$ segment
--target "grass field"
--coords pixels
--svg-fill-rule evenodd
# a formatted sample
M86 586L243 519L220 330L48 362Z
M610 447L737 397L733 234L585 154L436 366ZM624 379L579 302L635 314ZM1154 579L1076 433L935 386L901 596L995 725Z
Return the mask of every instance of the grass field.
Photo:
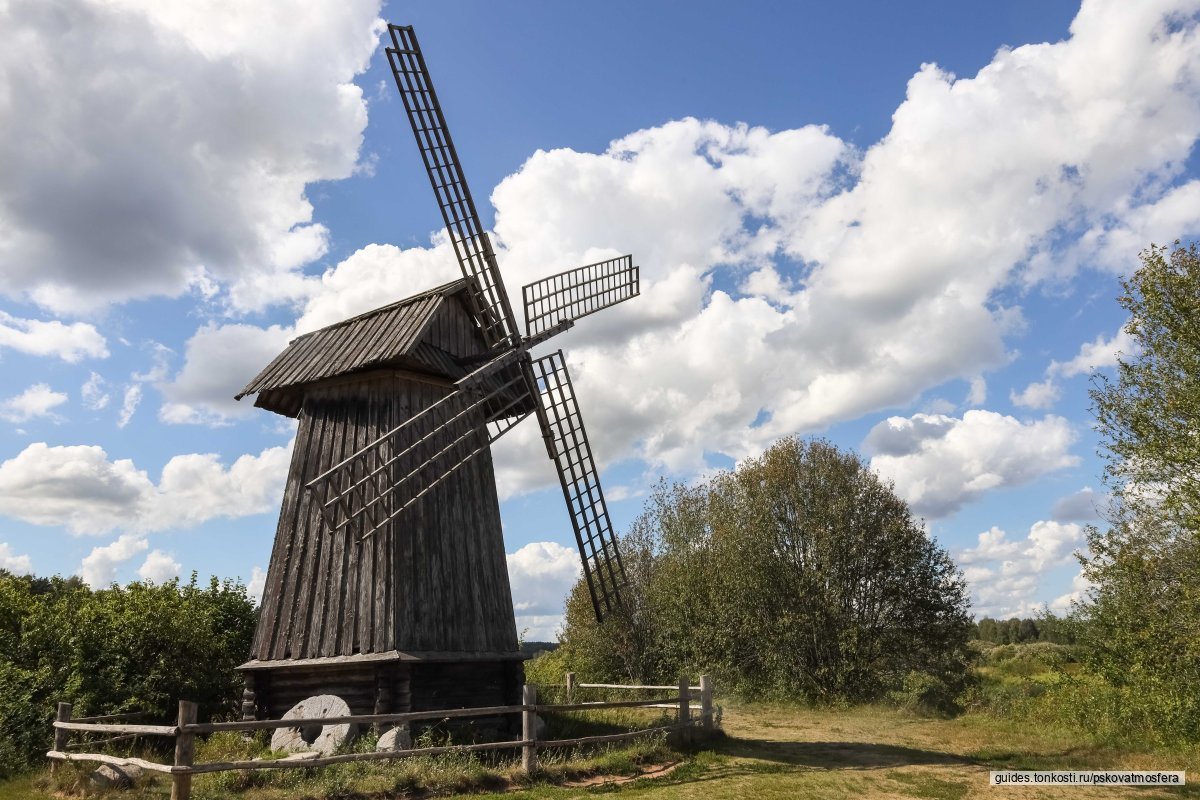
M564 786L538 782L528 788L471 796L479 798L575 798L599 793L641 798L695 798L699 800L794 798L820 800L863 797L956 800L963 798L1033 798L1200 797L1200 751L1148 752L1120 749L1081 740L1079 734L1030 727L976 713L953 719L925 719L887 708L869 707L833 710L771 706L728 707L723 720L727 736L706 743L667 776L624 783ZM1186 770L1192 784L1181 789L1060 788L988 787L986 778L990 769L1141 769ZM50 798L28 779L0 785L0 800ZM239 797L314 798L311 788L292 791L250 792ZM167 796L165 782L133 793L142 799ZM403 797L400 793L365 795L346 785L338 797ZM631 772L633 765L616 756L608 766L610 772ZM661 752L666 761L674 757L669 750Z

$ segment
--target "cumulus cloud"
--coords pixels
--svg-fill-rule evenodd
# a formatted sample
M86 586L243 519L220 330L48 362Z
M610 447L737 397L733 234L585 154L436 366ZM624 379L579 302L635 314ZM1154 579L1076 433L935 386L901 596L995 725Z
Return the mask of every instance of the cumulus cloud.
M536 542L525 545L515 552L506 555L518 630L528 629L524 638L539 641L553 641L561 625L565 598L581 573L579 556L577 550L552 542Z
M1052 362L1047 373L1067 377L1090 373L1096 370L1116 366L1118 356L1123 355L1127 357L1137 354L1137 343L1122 326L1112 337L1098 336L1093 341L1083 343L1077 355L1065 363Z
M109 354L105 339L92 324L79 322L68 324L55 320L46 321L17 318L0 310L0 348L9 348L35 356L52 356L73 364L87 358L106 358ZM0 223L4 219L0 212Z
M973 593L973 605L977 614L988 616L1009 616L1035 614L1043 604L1034 600L1044 575L1049 570L1070 563L1076 550L1083 542L1083 529L1079 524L1040 520L1032 525L1023 540L1010 540L1006 532L996 527L979 534L976 546L957 553L958 562L967 566L963 573ZM1061 606L1062 597L1054 603Z
M1016 281L1061 280L1066 273L1048 269L1080 224L1111 228L1148 203L1164 201L1200 130L1200 37L1181 3L1128 4L1092 0L1084 4L1067 41L1003 49L977 75L959 78L928 64L912 78L887 137L860 153L817 125L784 132L687 118L630 134L596 155L563 149L536 153L492 193L502 268L512 288L556 270L632 250L643 269L643 296L589 319L561 337L601 463L634 455L670 469L703 469L705 450L738 458L755 453L778 436L817 429L890 406L911 404L926 390L956 379L971 383L968 405L984 400L984 373L1012 359L1004 340L1024 327L1021 309L1002 300L1000 290ZM518 430L497 450L498 468L516 490L548 481L546 473L524 469L540 445L535 434ZM1050 403L1050 386L1020 395L1030 406Z
M143 564L139 567L137 574L144 580L159 584L179 576L182 565L167 553L157 549L150 552Z
M73 534L101 534L118 529L140 535L145 532L197 525L213 518L231 518L266 512L277 507L287 470L290 446L268 448L258 455L243 455L226 468L215 454L178 455L167 461L157 485L129 459L110 460L101 446L52 446L34 442L15 457L0 463L0 514L34 524L64 526Z
M143 535L125 533L109 545L95 547L83 560L78 571L82 580L93 588L103 588L115 582L118 567L130 560L139 553L148 549L148 543Z
M260 604L263 592L265 588L266 573L260 566L253 566L250 578L246 586L248 596L252 598L256 604Z
M238 403L234 398L235 394L282 350L292 336L291 330L278 325L265 328L244 324L215 325L210 323L200 328L188 341L185 350L183 367L170 381L160 385L165 401L159 412L160 419L170 423L221 424L234 417L247 418L256 412L251 403Z
M32 561L28 555L18 555L14 553L10 545L4 542L0 542L0 569L5 570L11 573L22 575L32 573Z
M1016 405L1023 407L1035 409L1048 409L1059 399L1061 393L1059 388L1051 377L1044 381L1031 383L1019 393L1015 391L1010 392L1010 400Z
M1066 522L1075 521L1090 522L1101 518L1101 510L1106 500L1105 496L1097 492L1090 487L1085 487L1079 491L1058 499L1053 505L1051 511L1052 519L1058 522Z
M1200 132L1200 37L1178 3L1085 2L1067 41L1003 49L976 75L959 78L929 64L913 75L887 137L860 152L819 124L775 132L751 125L684 119L625 135L600 153L539 150L492 192L498 255L510 289L565 268L632 251L642 270L642 296L582 322L554 343L565 348L599 463L634 457L671 471L704 470L707 452L745 458L784 434L812 431L880 409L911 404L926 390L956 379L970 383L968 406L983 403L986 372L1012 359L1004 340L1024 326L1021 308L1001 299L1000 290L1018 281L1060 280L1070 267L1058 266L1064 231L1090 225L1107 231L1174 195L1172 182ZM325 274L279 291L305 301L295 329L299 334L458 276L443 235L426 247L401 249L381 244L362 249ZM527 424L505 437L496 450L498 480L506 493L552 484L537 431ZM943 513L992 483L1009 486L1026 478L981 473L965 479L966 491L942 488L927 494L931 511ZM207 401L181 399L163 409L168 418L203 419L216 407ZM187 395L190 372L186 364L171 392ZM1021 395L1032 405L1050 402L1045 390ZM195 341L197 364L214 329Z
M1056 613L1061 614L1070 613L1074 604L1088 601L1090 591L1095 585L1080 572L1072 580L1071 591L1060 596L1050 603L1050 609Z
M61 421L61 417L52 410L68 401L68 394L54 391L46 384L40 383L31 386L21 393L0 402L0 418L13 422L24 422L39 417L45 417L55 421Z
M0 170L6 177L0 196L0 260L8 266L0 280L0 291L61 310L80 311L102 303L161 294L176 296L194 285L202 294L213 279L232 286L230 301L246 309L295 296L301 282L295 269L325 253L329 232L315 222L305 188L311 182L348 177L355 168L368 114L361 91L352 83L377 47L379 0L302 3L149 2L145 0L20 0L0 6L0 26L9 33L0 64L9 91L0 98Z
M873 455L869 464L884 477L894 481L898 494L919 514L935 519L952 513L992 489L1023 485L1050 471L1076 465L1080 460L1068 452L1076 437L1066 420L1052 415L1036 421L1025 422L991 411L969 410L960 419L939 415L917 414L910 418L891 417L875 426L864 441L864 448Z

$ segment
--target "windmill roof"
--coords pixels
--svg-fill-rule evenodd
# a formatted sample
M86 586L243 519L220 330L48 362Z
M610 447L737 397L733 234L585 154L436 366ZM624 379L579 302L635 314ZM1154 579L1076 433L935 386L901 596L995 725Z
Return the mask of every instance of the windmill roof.
M466 279L460 279L407 298L358 315L297 337L236 395L236 400L254 393L261 395L258 405L269 407L275 405L262 402L264 394L366 369L392 364L420 348L423 352L434 348L421 340L438 310L448 299L466 288ZM291 416L288 410L271 408ZM421 357L417 361L424 362L432 359Z

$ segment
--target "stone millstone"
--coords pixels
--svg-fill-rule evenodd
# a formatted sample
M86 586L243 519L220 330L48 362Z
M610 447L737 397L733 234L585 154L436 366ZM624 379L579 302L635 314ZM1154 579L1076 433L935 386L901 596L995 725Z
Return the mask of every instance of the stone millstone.
M407 725L402 725L393 728L384 733L379 739L376 747L377 752L382 752L408 750L412 748L412 739Z
M271 749L290 753L316 752L331 756L339 746L352 740L357 732L357 727L347 723L322 726L318 724L303 724L303 721L328 717L350 715L350 709L345 701L335 695L321 695L305 698L282 715L281 720L295 720L300 723L295 727L276 729L271 740Z

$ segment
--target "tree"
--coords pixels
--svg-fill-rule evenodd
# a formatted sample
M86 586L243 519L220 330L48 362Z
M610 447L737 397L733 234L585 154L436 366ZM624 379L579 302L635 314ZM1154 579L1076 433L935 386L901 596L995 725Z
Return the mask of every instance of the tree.
M1123 282L1119 303L1131 314L1124 329L1137 349L1119 356L1115 379L1096 375L1091 396L1106 459L1105 479L1114 497L1107 530L1089 529L1089 555L1082 558L1083 574L1095 586L1077 612L1084 662L1117 690L1116 712L1160 739L1200 741L1200 697L1193 688L1200 684L1200 257L1195 244L1183 248L1177 241L1173 250L1153 246L1141 254L1141 268Z
M1123 293L1117 300L1131 315L1124 329L1138 352L1119 354L1115 380L1098 373L1091 396L1106 461L1105 477L1121 502L1121 512L1168 520L1176 529L1200 530L1200 254L1195 243L1183 248L1177 241L1174 250L1153 246L1141 254L1142 266L1129 278L1122 280Z
M964 678L969 631L965 583L944 550L928 538L903 501L856 454L843 452L827 442L787 438L732 472L722 473L695 487L660 484L621 544L631 582L625 612L596 627L587 603L586 587L579 585L568 602L564 647L575 656L576 671L598 674L608 671L638 680L670 681L682 673L711 672L746 695L825 699L872 699L901 688L910 672L926 673L948 687Z

